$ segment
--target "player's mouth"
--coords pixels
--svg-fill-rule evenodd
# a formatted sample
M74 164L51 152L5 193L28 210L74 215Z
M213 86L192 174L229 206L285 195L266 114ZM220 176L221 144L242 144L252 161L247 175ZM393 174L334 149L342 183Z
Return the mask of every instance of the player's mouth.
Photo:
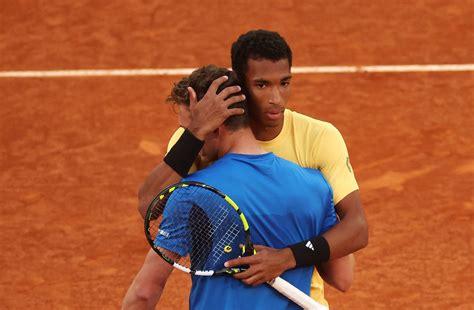
M283 111L281 110L273 110L265 113L266 116L271 120L277 120L281 118L283 113Z

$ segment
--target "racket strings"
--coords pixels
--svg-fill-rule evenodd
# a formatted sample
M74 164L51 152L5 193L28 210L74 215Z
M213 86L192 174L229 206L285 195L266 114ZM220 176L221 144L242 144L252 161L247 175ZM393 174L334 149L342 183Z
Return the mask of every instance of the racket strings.
M214 193L206 191L206 195L200 197L199 202L199 212L194 212L190 213L190 224L192 240L192 246L189 255L190 261L184 264L189 265L192 270L213 270L222 268L221 264L221 259L225 252L226 247L233 243L237 236L241 234L242 230L242 226L236 212L232 210L225 200L220 196ZM185 263L180 260L180 264Z
M157 249L175 262L184 267L196 271L223 269L223 257L231 251L239 252L238 244L242 242L244 231L239 215L225 199L216 193L203 187L195 186L188 186L177 188L156 201L150 213L149 233Z
M223 236L219 240L216 244L214 249L212 253L213 253L212 261L214 265L217 265L226 251L222 251L222 249L228 249L228 251L232 251L232 249L230 248L226 248L230 245L235 243L234 242L241 233L242 232L241 227L236 223L232 223L231 225Z
M189 225L191 241L191 248L189 251L189 261L187 261L187 256L184 260L180 261L180 265L184 263L186 267L189 267L193 270L203 270L209 256L213 242L214 228L209 218L203 209L199 206L193 204L189 217Z

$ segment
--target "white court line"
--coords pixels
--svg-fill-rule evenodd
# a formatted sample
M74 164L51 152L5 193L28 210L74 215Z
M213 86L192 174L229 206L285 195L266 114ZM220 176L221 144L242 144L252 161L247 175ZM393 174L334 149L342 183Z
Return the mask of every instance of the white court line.
M372 72L441 72L464 71L474 71L474 64L445 64L441 65L431 64L425 65L391 65L369 66L334 66L312 67L292 67L292 73L349 73Z
M188 75L196 68L180 68L176 69L114 69L92 70L56 70L34 71L0 71L0 78L27 78L36 77L40 78L61 77L88 77L95 76L99 77L106 76L165 76ZM370 66L324 66L302 67L292 67L292 73L297 74L326 73L348 73L381 72L449 72L474 71L474 64L429 64L425 65L392 65Z

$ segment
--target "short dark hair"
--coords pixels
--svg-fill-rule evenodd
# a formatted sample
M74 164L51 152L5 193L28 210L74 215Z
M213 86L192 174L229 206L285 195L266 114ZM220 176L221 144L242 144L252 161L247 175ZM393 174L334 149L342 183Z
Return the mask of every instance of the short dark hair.
M189 106L190 103L189 98L188 87L192 87L196 93L198 101L202 99L213 81L218 78L219 78L226 74L230 79L220 85L216 93L218 94L225 88L231 86L240 86L243 88L242 84L235 73L225 68L210 64L194 70L188 77L183 78L177 83L175 83L171 92L167 99L168 102ZM235 130L249 126L249 118L247 108L247 100L244 100L233 104L228 108L241 108L245 110L245 114L231 116L225 120L224 125L231 130ZM235 93L229 96L230 97L243 94L242 90L241 92Z
M245 75L248 69L248 59L266 59L276 61L283 59L287 59L291 68L292 64L292 53L291 49L283 37L279 33L261 29L259 30L253 30L241 35L232 45L231 50L232 69L237 75L241 81L245 82Z

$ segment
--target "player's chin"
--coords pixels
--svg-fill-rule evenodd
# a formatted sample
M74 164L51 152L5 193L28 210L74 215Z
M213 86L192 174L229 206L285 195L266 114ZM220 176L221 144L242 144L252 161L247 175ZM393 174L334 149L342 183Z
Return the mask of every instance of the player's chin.
M265 127L279 127L281 124L282 120L279 119L275 120L270 120L266 119L263 123Z

